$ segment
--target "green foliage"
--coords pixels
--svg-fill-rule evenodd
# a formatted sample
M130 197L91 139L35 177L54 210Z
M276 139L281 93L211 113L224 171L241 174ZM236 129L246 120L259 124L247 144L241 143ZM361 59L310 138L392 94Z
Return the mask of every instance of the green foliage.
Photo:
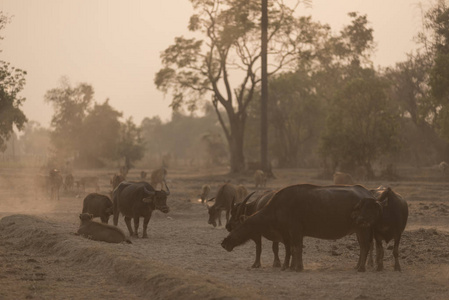
M351 170L358 166L365 167L369 175L373 176L371 165L373 161L383 155L397 151L399 146L398 134L399 116L398 111L389 100L387 91L389 87L387 81L379 77L371 69L363 70L361 77L350 79L336 95L331 107L322 141L321 150L324 157L329 157L332 161L334 168L338 166L347 170Z
M26 83L25 78L26 72L20 69L11 66L10 63L4 61L0 61L0 152L4 152L6 149L6 142L10 138L15 126L18 130L22 130L24 125L27 121L27 118L20 108L25 100L25 98L19 95ZM0 32L5 26L9 22L9 18L0 10ZM4 38L0 36L0 41Z
M125 123L121 125L118 146L118 156L124 158L125 165L128 169L128 170L134 167L133 162L141 159L144 155L144 144L141 138L140 132L140 128L135 125L132 118L128 118Z

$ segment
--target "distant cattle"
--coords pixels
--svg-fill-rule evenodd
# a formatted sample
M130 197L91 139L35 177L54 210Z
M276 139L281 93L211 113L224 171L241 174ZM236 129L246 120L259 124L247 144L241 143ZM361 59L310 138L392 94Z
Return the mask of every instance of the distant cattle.
M81 223L77 233L82 236L92 240L98 241L102 241L112 243L120 243L124 241L131 243L130 239L127 239L124 232L119 228L115 226L110 225L96 222L92 220L93 216L87 213L79 214L79 216Z
M48 175L42 175L38 174L34 176L33 181L33 182L35 193L36 196L40 194L46 194L46 196L49 192L50 184L50 179Z
M335 172L333 175L333 180L334 184L353 185L354 185L354 182L352 177L350 174L342 172Z
M231 252L234 247L241 245L256 236L273 232L281 237L286 249L292 256L292 263L290 267L290 256L287 252L282 269L290 268L297 271L303 271L303 261L302 257L304 237L311 237L323 239L338 239L355 232L361 249L357 266L359 272L365 271L366 260L373 237L373 225L380 220L382 208L370 191L359 185L349 186L342 185L326 186L319 186L307 184L300 184L284 188L275 193L267 205L244 221L241 225L231 231L222 243L222 247Z
M166 168L162 167L161 168L153 170L153 171L151 174L150 182L151 186L155 189L157 189L157 187L160 183L161 189L163 189L164 183L166 180L167 171Z
M202 186L200 197L202 205L203 204L206 200L211 190L211 187L208 185L206 184Z
M129 168L126 166L121 166L119 169L119 174L120 174L125 178L126 178L129 171Z
M113 191L122 181L125 181L125 177L123 175L119 174L115 174L111 177L110 182Z
M140 174L140 178L143 180L145 180L147 176L147 172L143 171L141 171Z
M63 179L59 172L60 171L56 169L52 169L49 173L49 179L50 193L50 197L52 200L55 199L59 200L59 193L61 188L63 184Z
M63 184L64 186L64 190L67 191L71 191L73 189L74 185L74 178L72 174L70 173L65 175Z
M383 270L383 261L384 253L382 241L388 242L393 239L394 241L393 251L394 261L395 259L394 268L395 271L401 271L399 260L399 245L402 234L406 226L408 217L408 206L406 201L397 193L390 188L380 187L377 189L372 191L375 196L381 204L382 208L382 213L380 221L375 224L374 229L374 236L376 243L376 254L377 270L379 271Z
M108 223L109 218L113 213L113 206L112 202L108 196L96 193L91 193L84 198L83 203L82 213L88 213L93 215L93 217L99 217L102 223Z
M211 206L207 205L209 216L208 224L215 226L216 228L217 224L216 220L218 219L218 226L222 226L221 219L221 212L224 211L226 212L226 222L228 222L233 202L238 203L242 201L247 194L246 188L242 185L236 186L230 183L226 183L218 189L216 197L208 200L208 202L215 200L215 203Z
M261 187L265 187L266 185L267 179L267 175L261 170L256 170L254 174L255 188Z
M87 190L85 189L89 187L95 188L95 192L99 192L100 189L99 184L99 178L96 176L84 176L86 177L81 177L77 183L79 191L81 189L83 192Z

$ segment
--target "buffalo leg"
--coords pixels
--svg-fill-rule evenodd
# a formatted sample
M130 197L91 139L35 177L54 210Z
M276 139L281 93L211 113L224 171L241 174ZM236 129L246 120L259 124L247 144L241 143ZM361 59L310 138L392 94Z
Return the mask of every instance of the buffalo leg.
M261 236L259 236L253 239L256 245L256 258L254 263L252 266L252 268L260 268L261 266L261 262L260 260L262 248Z
M126 217L126 215L124 219L125 221L125 222L130 234L130 236L137 235L137 232L133 233L133 230L131 226L131 217Z
M304 267L303 266L302 254L303 250L303 236L298 236L293 240L292 245L292 256L293 256L291 268L296 271L299 272L299 271L303 271Z
M382 271L383 269L383 265L384 251L382 243L382 240L376 238L376 255L377 271Z
M148 224L150 220L150 218L151 216L147 217L145 217L143 221L143 236L141 237L145 238L148 238L147 231Z
M100 218L102 223L108 224L109 216L103 215L101 215Z
M397 271L401 271L401 268L399 262L399 257L398 259L399 253L399 248L400 236L396 237L395 236L394 243L393 254L395 261L394 270Z
M272 248L274 256L273 267L281 267L281 263L279 257L279 242L273 242L272 244Z
M281 270L285 270L289 268L291 255L291 245L290 240L288 236L283 236L283 238L285 249L285 256L283 265L281 269Z
M114 208L113 222L114 226L117 226L118 224L119 212L115 209Z
M138 237L139 220L139 217L138 216L134 216L133 218L134 224L135 236Z
M367 264L371 267L373 267L374 263L373 262L373 256L374 246L374 242L371 242L370 247L368 258L368 260ZM377 247L376 249L376 254L377 252ZM376 256L377 258L377 253Z
M221 211L219 211L218 216L218 226L222 226L221 219Z
M360 234L358 237L360 249L360 254L359 258L358 269L356 269L360 272L365 272L366 270L365 266L372 239L373 236L371 228L366 228L360 230Z

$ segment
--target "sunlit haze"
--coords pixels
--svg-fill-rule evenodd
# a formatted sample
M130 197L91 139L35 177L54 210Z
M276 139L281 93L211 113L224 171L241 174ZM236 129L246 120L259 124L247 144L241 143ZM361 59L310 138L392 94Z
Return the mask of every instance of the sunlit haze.
M92 85L95 90L95 100L101 103L108 97L112 106L123 113L125 118L132 117L138 125L143 118L158 115L164 120L168 120L172 111L169 107L170 99L157 90L153 82L155 73L161 68L160 53L168 46L172 44L176 36L188 35L187 26L189 18L193 11L189 0L171 0L157 1L135 0L131 1L117 0L0 0L0 9L9 16L13 16L12 21L2 32L4 39L1 43L1 59L28 72L26 85L22 93L27 99L22 108L29 119L38 121L45 127L49 126L53 108L43 100L46 91L59 86L59 81L62 76L69 78L72 85L84 82ZM367 14L369 22L374 29L375 40L378 46L374 59L376 66L388 66L405 59L407 53L416 47L412 39L421 28L421 11L416 0L345 0L335 1L313 0L310 7L301 6L297 11L302 15L311 15L317 20L330 25L335 32L339 31L343 25L349 24L348 12L357 11L362 14Z

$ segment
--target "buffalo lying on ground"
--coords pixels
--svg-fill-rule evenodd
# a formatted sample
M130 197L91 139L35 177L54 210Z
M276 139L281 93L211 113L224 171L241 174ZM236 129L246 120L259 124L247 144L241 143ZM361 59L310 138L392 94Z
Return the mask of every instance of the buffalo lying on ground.
M215 199L215 203L211 206L207 206L209 215L208 225L209 223L216 228L217 224L216 220L218 219L218 224L221 227L221 212L224 210L226 213L226 222L228 222L233 201L236 203L240 203L247 194L246 188L242 185L236 186L230 183L226 183L221 186L217 192L217 196L207 201L209 202Z
M231 216L225 228L230 232L236 228L241 224L249 217L264 207L276 192L274 191L267 191L262 194L254 198L256 199L248 204L246 203L253 196L254 192L247 196L242 203L233 204L231 212ZM281 267L281 263L279 257L279 242L282 242L282 238L278 233L271 231L263 233L263 237L273 242L272 244L272 248L274 256L273 267ZM256 257L252 267L254 268L258 268L262 265L260 260L262 249L262 242L261 235L257 235L252 238L256 244ZM286 255L290 255L290 249L286 249Z
M93 217L100 217L102 223L108 223L109 218L113 213L113 207L112 202L108 196L95 193L91 193L86 196L83 201L83 206L82 213L88 213L93 215Z
M370 191L361 186L318 186L306 184L300 184L287 187L280 190L274 195L267 205L258 212L251 216L242 224L233 230L222 242L222 247L229 251L236 247L257 236L273 232L281 236L285 246L292 253L292 269L298 271L303 270L302 250L303 246L303 238L307 236L323 239L338 239L355 232L360 248L360 254L357 266L359 272L365 271L365 266L368 253L373 236L373 226L381 216L381 206L372 195ZM288 268L290 264L290 257L286 255L282 269Z
M395 260L394 269L396 271L401 271L398 257L399 253L399 245L402 234L406 226L408 217L408 206L406 201L400 195L389 188L380 187L377 189L372 191L381 203L382 207L382 215L378 223L375 224L374 228L374 238L376 242L376 254L377 270L379 271L383 270L383 263L384 251L382 243L385 240L387 244L392 239L394 240L393 255Z
M84 213L79 215L81 222L80 226L77 232L78 234L90 239L97 241L102 241L112 243L120 243L124 241L131 243L126 237L124 232L119 228L115 226L105 224L92 221L93 215L86 213Z
M143 238L147 238L147 227L151 217L152 213L156 208L164 213L169 213L169 208L166 203L167 198L170 193L167 185L165 184L167 191L161 190L156 191L148 182L124 182L126 181L120 183L118 187L113 192L114 225L117 226L120 212L124 216L125 222L131 236L138 237L139 218L143 216ZM134 218L134 232L131 226L131 218Z

